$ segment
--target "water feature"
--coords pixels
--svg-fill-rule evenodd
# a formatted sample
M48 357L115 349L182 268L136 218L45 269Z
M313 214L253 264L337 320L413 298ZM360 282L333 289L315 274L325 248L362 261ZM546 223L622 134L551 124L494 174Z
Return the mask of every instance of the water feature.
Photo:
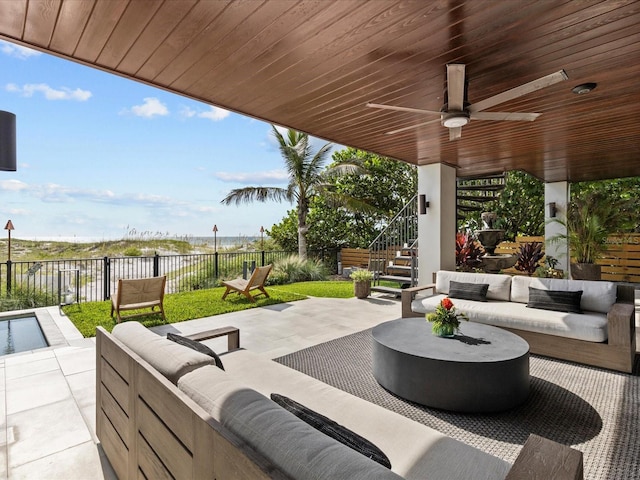
M4 355L37 349L49 346L35 314L30 314L12 317L4 317L0 318L0 355Z
M504 230L497 228L497 215L493 212L482 212L481 217L483 224L483 229L477 231L476 234L478 240L482 245L486 253L480 257L481 262L481 268L488 273L497 273L504 269L512 267L517 262L517 256L510 254L495 254L495 250L497 246L504 238Z

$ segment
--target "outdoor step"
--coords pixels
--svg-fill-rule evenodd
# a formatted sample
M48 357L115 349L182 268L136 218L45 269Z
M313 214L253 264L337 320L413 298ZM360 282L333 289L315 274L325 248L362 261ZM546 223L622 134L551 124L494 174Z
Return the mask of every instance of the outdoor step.
M399 288L390 287L382 286L372 286L370 290L383 293L388 293L397 295L401 295L403 289Z
M413 259L411 258L416 258L417 260L417 257L415 257L404 255L400 255L395 257L395 260L410 261Z
M411 270L411 266L399 265L392 265L394 266L389 266L387 267L387 271L392 270L409 271Z
M385 280L397 282L402 283L409 283L411 282L411 278L410 276L390 275L381 275L377 278L380 280Z

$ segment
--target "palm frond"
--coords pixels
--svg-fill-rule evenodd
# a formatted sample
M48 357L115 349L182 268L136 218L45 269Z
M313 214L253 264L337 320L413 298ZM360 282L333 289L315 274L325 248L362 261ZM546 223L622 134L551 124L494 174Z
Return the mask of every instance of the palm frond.
M284 200L288 201L292 201L292 197L289 190L276 187L244 187L246 188L233 189L221 202L222 204L227 205L236 204L234 205L248 204L254 201L265 202L269 200L280 202Z

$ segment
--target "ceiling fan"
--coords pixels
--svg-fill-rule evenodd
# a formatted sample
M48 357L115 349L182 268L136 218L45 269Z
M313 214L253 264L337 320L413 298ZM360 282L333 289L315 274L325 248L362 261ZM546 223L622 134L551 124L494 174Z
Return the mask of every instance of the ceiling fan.
M568 79L567 73L563 70L545 76L473 104L468 104L466 94L465 64L447 64L447 89L446 102L440 111L433 111L421 109L373 103L366 103L367 107L432 115L438 115L440 118L391 131L386 134L394 134L439 121L444 126L449 128L449 140L455 140L461 138L462 127L472 120L515 121L534 121L541 113L493 112L484 112L484 110L554 84Z

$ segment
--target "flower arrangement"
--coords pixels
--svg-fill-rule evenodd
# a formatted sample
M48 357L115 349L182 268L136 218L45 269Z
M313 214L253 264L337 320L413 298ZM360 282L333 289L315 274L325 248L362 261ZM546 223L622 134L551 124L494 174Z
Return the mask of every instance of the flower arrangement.
M450 298L445 297L436 308L435 312L427 314L426 318L432 325L432 331L435 335L442 336L453 336L455 332L459 330L460 320L468 320L468 317L463 313L457 313L454 305Z
M366 269L355 269L349 276L351 279L357 282L360 281L369 281L373 280L374 277L373 272Z

